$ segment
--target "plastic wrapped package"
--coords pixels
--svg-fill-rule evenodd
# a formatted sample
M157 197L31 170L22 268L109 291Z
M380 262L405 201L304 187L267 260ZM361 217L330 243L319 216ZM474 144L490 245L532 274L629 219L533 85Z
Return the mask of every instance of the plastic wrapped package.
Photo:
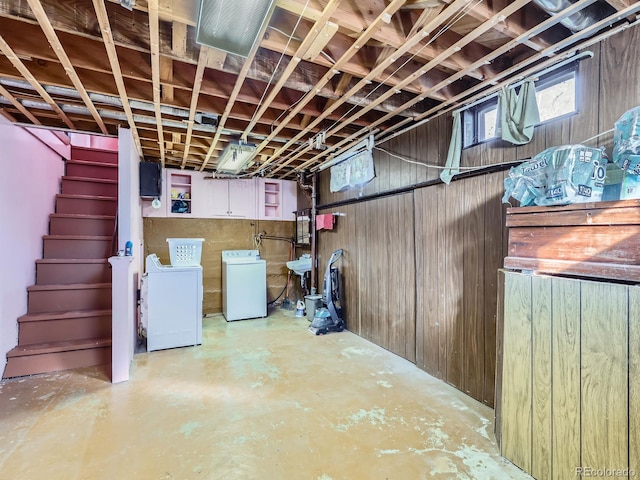
M640 155L640 107L635 107L622 115L614 124L614 135L613 162L620 166L625 171L624 161L627 155Z
M508 175L504 181L505 193L502 200L503 203L508 203L510 196L520 202L520 206L528 206L535 205L535 201L537 197L544 194L546 177L547 159L543 158L536 161L535 158L511 168Z
M622 156L622 161L624 174L620 191L620 200L631 199L640 199L640 155L626 154Z
M538 154L529 161L512 168L509 173L509 177L505 181L505 194L502 202L507 202L510 196L519 201L521 206L535 205L544 206L601 201L606 171L607 158L602 150L586 147L582 145L567 145L549 148Z

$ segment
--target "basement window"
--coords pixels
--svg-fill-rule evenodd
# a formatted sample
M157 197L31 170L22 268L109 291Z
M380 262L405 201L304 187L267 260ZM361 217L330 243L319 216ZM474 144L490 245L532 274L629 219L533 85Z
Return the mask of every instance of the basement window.
M577 99L576 62L543 76L535 82L536 90L536 96L540 117L540 124L577 112L576 97ZM463 125L463 148L467 148L492 139L498 137L498 100L496 96L484 102L461 112Z
M569 114L577 113L576 98L576 64L574 63L565 68L557 70L539 79L536 83L536 96L540 117L540 124Z

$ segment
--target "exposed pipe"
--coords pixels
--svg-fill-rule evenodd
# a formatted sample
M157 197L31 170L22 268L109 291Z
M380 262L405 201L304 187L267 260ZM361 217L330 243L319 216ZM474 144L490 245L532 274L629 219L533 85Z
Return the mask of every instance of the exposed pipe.
M317 291L317 243L316 220L317 187L317 178L318 174L314 173L312 177L311 205L310 216L310 220L311 238L310 240L311 256L310 292L313 296Z
M576 32L586 28L598 22L614 12L613 7L603 2L592 4L585 8L561 20L560 23L570 30ZM531 0L537 5L552 16L574 4L578 0Z

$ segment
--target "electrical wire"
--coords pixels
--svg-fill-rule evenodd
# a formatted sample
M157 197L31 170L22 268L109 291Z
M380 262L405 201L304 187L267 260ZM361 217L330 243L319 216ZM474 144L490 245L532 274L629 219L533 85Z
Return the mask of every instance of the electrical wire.
M396 158L407 163L413 164L425 167L443 170L447 170L453 168L450 166L445 166L433 164L411 160L401 156L388 151L379 147L374 146L374 149L381 151L387 154L392 157ZM516 161L505 161L496 163L488 164L480 166L467 167L461 166L456 168L460 170L464 170L472 172L478 170L483 170L489 167L507 165L513 164Z
M428 168L432 168L442 170L447 170L453 168L450 166L445 166L427 163L409 159L393 153L380 147L374 146L373 148L387 154L392 157L407 163L422 166ZM471 172L479 170L483 170L490 167L499 166L510 165L518 162L518 160L511 160L513 161L508 161L488 164L480 166L473 166L471 167L459 166L455 168L457 169ZM578 142L578 144L583 144L611 133L615 130L611 129L600 133L582 141ZM526 161L531 159L522 159L520 162Z
M262 95L256 107L253 115L250 121L251 124L254 121L272 82L278 70L287 50L302 19L307 7L309 3L309 0L307 0L299 16L293 29L292 34L288 38L287 42L279 59L266 86Z
M405 66L409 63L424 49L453 27L454 24L480 4L483 0L478 0L473 4L468 4L454 15L429 39L426 43L422 45L420 49L413 54L385 78L380 82L364 97L361 99L346 112L327 129L325 130L329 131L357 108L368 98L380 88L392 77Z

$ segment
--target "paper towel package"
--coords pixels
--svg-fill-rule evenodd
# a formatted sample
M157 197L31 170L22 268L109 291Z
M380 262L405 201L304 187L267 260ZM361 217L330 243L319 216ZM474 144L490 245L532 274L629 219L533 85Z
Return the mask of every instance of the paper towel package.
M538 154L529 161L512 168L509 173L509 177L505 179L505 194L502 201L506 203L511 196L519 201L521 206L537 205L541 206L560 205L601 201L606 173L607 158L603 150L579 145L565 145L549 148Z

